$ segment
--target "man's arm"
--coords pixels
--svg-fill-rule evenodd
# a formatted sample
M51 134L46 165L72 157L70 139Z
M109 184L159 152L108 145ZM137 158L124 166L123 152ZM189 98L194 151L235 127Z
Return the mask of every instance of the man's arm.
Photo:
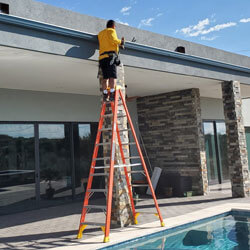
M109 35L110 35L110 39L112 42L113 43L116 45L121 45L121 42L123 42L119 39L118 38L115 30L113 29L114 30L110 30Z

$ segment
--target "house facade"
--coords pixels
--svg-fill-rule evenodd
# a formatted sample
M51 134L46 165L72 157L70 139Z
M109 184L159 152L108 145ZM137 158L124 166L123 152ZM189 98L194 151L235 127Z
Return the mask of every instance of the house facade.
M0 59L1 63L0 100L0 214L5 214L82 200L88 174L100 111L100 94L97 76L98 66L98 46L96 34L105 27L106 21L44 4L31 0L0 0ZM118 24L117 29L118 36L126 36L126 49L120 53L125 69L125 79L127 86L128 105L138 135L142 140L152 167L159 167L163 169L160 186L169 185L173 178L175 187L186 183L194 194L201 195L209 193L209 185L227 182L232 182L232 194L236 197L243 197L249 195L248 176L250 149L250 58L178 39L157 34ZM185 48L185 53L177 52L180 47ZM93 185L103 185L103 179ZM53 187L53 194L48 191L49 187Z

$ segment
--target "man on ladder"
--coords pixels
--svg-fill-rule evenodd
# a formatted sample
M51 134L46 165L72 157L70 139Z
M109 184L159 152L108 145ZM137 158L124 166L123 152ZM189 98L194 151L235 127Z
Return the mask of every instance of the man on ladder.
M102 87L103 95L103 101L113 101L114 99L117 75L117 71L116 67L121 63L118 56L119 51L119 47L124 47L124 36L120 41L117 37L116 30L115 31L116 25L114 20L109 20L106 26L107 28L103 30L98 34L99 46L99 65L102 71L103 75ZM109 93L109 88L110 90L110 96Z

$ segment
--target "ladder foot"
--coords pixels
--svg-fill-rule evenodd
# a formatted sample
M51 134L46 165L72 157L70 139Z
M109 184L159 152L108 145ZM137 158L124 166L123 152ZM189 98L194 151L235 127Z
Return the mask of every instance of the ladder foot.
M165 223L163 222L161 222L161 227L165 227Z
M84 230L87 226L88 225L82 225L79 230L77 237L77 239L81 239L82 238L82 234Z
M78 233L77 237L75 238L80 239L82 238L82 233Z
M104 241L102 242L106 243L109 242L109 235L108 237L104 237Z

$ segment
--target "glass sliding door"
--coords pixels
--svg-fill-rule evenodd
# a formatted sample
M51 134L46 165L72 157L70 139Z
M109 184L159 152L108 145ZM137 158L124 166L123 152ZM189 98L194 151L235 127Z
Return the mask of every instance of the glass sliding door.
M77 198L83 199L83 195L85 192L88 178L98 123L88 123L84 124L78 123L38 123L12 124L0 123L0 215L24 211L37 208L57 205L72 201L72 199ZM93 183L93 187L97 188L101 185L104 185L104 179L97 177ZM99 148L99 158L103 154Z
M245 129L246 137L247 146L248 156L248 166L250 171L250 127L246 127Z
M225 123L220 121L207 121L203 123L204 129L205 140L206 156L207 164L208 178L209 184L221 183L230 179L229 172L229 168L227 160L227 145L226 130Z
M78 198L82 198L86 189L90 168L92 157L95 139L96 136L95 123L91 123L93 124L76 124L74 127L74 133L73 131L74 136L75 168L75 177L76 197ZM96 185L93 181L93 187ZM102 150L100 146L99 151ZM99 163L97 162L96 166Z
M229 172L229 168L227 158L227 142L226 131L226 127L224 122L216 122L216 136L218 148L218 154L220 166L220 172L221 180L222 182L230 179Z
M215 139L214 125L213 122L204 122L204 128L205 142L206 154L207 168L208 176L208 180L210 184L219 182L218 173L218 169L216 152Z
M39 124L39 140L40 162L40 190L41 206L53 205L63 203L67 200L72 200L72 170L70 164L70 129L69 125L61 124Z
M36 197L35 188L35 163L34 140L34 124L0 124L0 214L4 214L22 211L28 209L35 208L36 202L35 195Z

